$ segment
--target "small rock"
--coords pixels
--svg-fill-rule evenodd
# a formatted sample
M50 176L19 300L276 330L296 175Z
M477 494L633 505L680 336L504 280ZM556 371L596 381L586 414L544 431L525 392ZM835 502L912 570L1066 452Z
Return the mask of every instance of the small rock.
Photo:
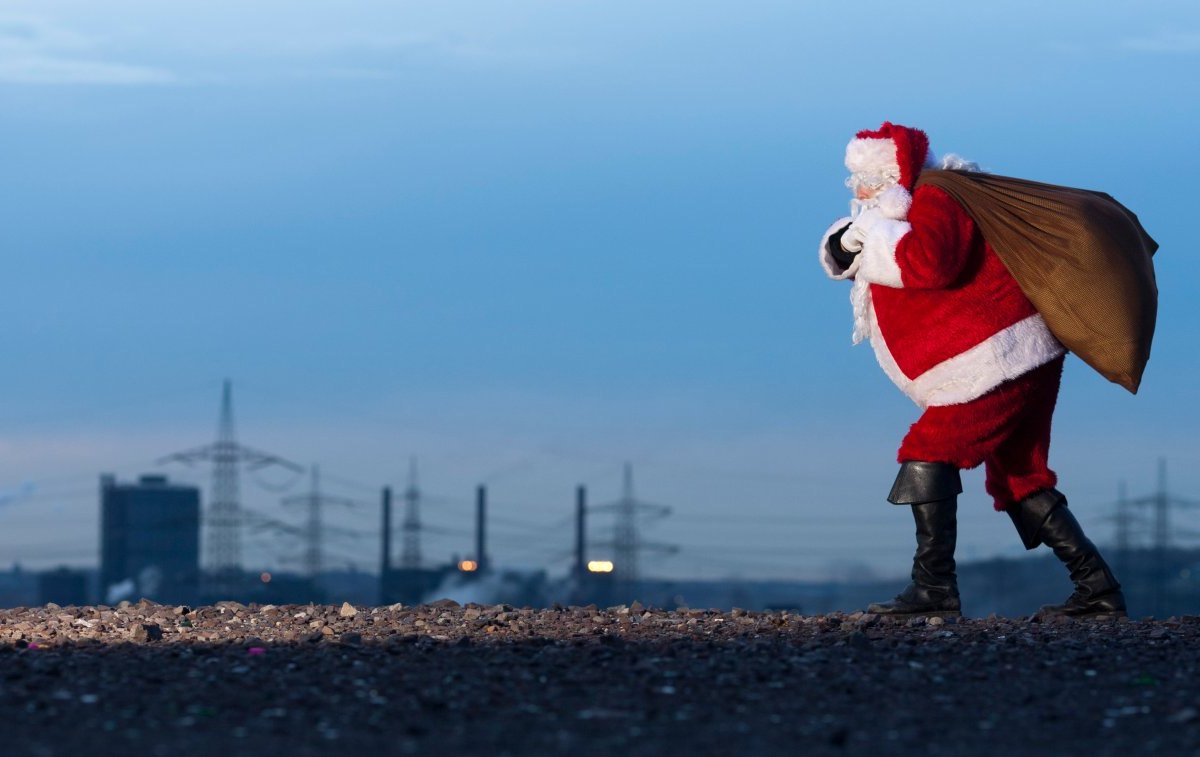
M339 640L343 645L352 646L360 646L362 642L362 634L355 632L346 632L341 635Z
M941 626L945 624L945 619L941 617L930 617L927 622L928 625L936 627Z
M141 642L160 641L163 637L163 633L161 628L158 624L140 623L133 626L131 636L134 641Z
M429 603L428 606L432 608L457 608L461 606L457 601L447 598L442 598Z
M356 616L358 612L356 608L348 602L344 602L338 614L342 617L352 617Z

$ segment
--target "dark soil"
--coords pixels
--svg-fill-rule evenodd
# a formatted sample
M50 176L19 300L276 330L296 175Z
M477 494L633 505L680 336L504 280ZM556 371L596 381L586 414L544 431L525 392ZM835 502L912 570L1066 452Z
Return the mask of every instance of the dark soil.
M538 610L439 603L417 607L250 606L228 603L192 610L144 602L124 607L48 607L0 611L0 726L6 754L433 754L1046 754L1193 753L1200 749L1200 618L1044 623L1007 619L891 622L859 614L809 617L790 614L588 607Z

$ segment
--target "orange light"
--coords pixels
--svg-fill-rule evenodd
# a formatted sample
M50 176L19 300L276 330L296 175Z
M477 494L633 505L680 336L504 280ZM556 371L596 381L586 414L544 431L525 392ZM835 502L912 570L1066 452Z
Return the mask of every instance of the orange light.
M458 565L459 570L465 572L473 572L478 570L478 563L473 560L461 560Z
M271 574L268 572L263 572L260 576L260 580L264 583L269 583L272 578Z
M603 560L588 561L587 568L589 572L598 573L611 573L614 569L613 561Z

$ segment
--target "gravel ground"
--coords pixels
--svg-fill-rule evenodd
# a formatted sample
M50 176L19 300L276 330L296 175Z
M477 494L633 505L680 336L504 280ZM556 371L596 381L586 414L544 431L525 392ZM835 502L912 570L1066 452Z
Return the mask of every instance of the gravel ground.
M0 727L6 754L333 754L358 749L374 753L607 754L975 754L1194 753L1200 750L1200 616L1162 620L1034 622L1011 618L889 621L856 613L820 616L732 611L576 607L544 609L459 605L446 600L416 607L251 606L229 603L194 609L143 602L121 607L46 607L0 611Z

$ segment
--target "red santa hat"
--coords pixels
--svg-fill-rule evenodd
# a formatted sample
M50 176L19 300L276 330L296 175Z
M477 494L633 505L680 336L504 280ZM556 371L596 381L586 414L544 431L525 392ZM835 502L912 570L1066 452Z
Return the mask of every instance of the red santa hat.
M845 161L846 167L853 173L878 174L882 177L893 179L911 193L921 168L926 164L929 154L929 141L927 135L921 130L894 124L885 121L878 130L862 130L847 144Z
M885 214L899 218L905 217L911 201L911 194L921 169L930 160L929 141L927 135L919 129L884 122L878 130L864 130L857 133L846 147L845 164L852 175L852 182L855 175L884 184L896 184L881 195L880 202Z

